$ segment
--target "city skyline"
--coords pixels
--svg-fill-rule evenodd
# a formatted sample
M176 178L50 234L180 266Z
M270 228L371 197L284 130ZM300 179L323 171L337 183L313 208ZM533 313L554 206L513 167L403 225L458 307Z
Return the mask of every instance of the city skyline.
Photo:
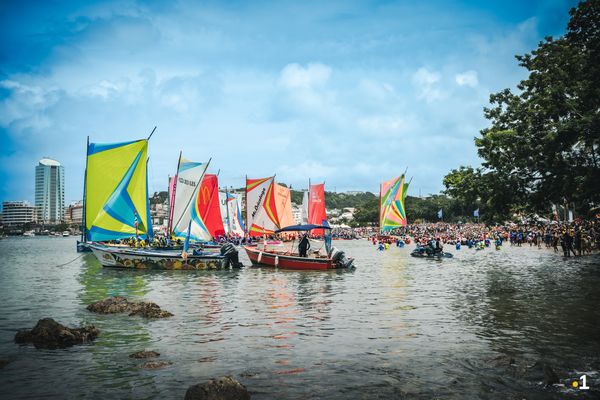
M442 187L442 178L451 169L464 164L480 164L472 138L487 125L482 112L490 93L513 86L526 75L512 56L530 51L544 36L563 34L573 1L487 3L439 2L417 5L388 2L333 2L324 7L308 3L198 4L185 2L172 3L75 2L55 5L5 4L0 65L0 178L5 183L0 190L0 201L19 199L33 201L33 189L26 183L35 181L30 165L46 154L60 160L65 167L65 203L82 199L86 136L93 142L119 142L147 137L154 126L159 126L149 145L149 192L166 190L166 176L173 175L180 149L190 159L205 161L212 157L211 171L220 170L220 184L242 188L245 177L277 176L277 181L305 188L308 180L327 182L327 189L377 191L380 182L407 171L413 178L410 195L437 193Z

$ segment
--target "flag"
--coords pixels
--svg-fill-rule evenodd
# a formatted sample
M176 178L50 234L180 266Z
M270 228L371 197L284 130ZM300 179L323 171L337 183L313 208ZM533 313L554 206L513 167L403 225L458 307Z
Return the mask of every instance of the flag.
M475 210L474 209L473 216L475 217L479 217L479 208Z
M438 218L441 219L442 219L443 215L443 211L441 208L437 213Z

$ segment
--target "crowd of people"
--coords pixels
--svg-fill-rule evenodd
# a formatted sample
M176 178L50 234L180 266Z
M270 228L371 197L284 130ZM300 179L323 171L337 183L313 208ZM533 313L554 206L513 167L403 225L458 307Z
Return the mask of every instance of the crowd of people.
M509 223L502 225L487 225L480 223L463 223L459 224L438 222L432 223L412 224L381 234L377 227L363 228L348 228L341 230L334 229L333 233L344 237L369 238L376 245L380 247L401 242L407 243L412 239L417 245L426 246L433 242L444 244L450 244L459 248L462 244L471 247L480 245L485 246L495 245L500 246L505 243L518 247L527 246L540 248L545 247L567 256L577 256L590 253L600 249L600 219L590 220L583 220L577 219L572 222L556 222L545 224L525 224Z

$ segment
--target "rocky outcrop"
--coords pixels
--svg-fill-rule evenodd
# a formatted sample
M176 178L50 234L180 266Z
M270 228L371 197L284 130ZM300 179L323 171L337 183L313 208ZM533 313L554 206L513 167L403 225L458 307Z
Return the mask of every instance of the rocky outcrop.
M142 301L138 302L128 300L124 297L120 296L113 296L91 304L87 306L87 309L92 312L104 314L121 313L127 313L131 316L138 315L148 318L165 318L173 316L173 314L167 311L163 310L155 303Z
M194 385L188 388L185 396L185 400L249 400L251 397L245 386L229 376L212 379L206 383Z
M138 366L140 368L149 370L153 370L162 368L173 364L169 361L159 360L154 360L152 361L147 361Z
M15 336L15 342L20 344L33 343L36 348L47 348L52 349L69 347L78 344L86 343L94 340L99 334L99 330L92 326L88 326L80 328L69 328L62 325L51 318L40 319L32 330L20 330Z
M557 375L550 365L540 361L539 361L530 366L526 368L524 375L525 378L532 381L542 382L546 385L550 385L558 383L560 381Z
M153 351L140 351L129 355L129 358L141 359L150 358L155 358L160 356L160 353Z

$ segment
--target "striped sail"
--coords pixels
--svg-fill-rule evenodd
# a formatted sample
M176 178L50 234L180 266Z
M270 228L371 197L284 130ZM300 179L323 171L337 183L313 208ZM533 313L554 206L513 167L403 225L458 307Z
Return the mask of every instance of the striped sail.
M242 222L241 210L239 198L227 192L220 192L219 195L220 200L221 214L225 231L228 234L240 236L244 236L244 228Z
M87 163L85 197L85 233L88 241L104 241L132 237L136 235L146 238L152 238L152 226L149 211L149 205L147 175L147 153L148 143L146 139L128 142L103 144L97 143L89 143L87 151Z
M382 183L380 189L380 210L379 221L380 231L385 232L402 226L406 226L407 222L404 204L404 200L406 196L406 192L408 188L408 183L405 183L404 175L402 175Z
M211 236L200 216L201 214L198 203L197 198L200 186L209 163L192 162L181 157L178 169L174 189L175 193L174 198L172 222L172 236L184 239L188 237L188 228L190 232L189 236L191 241L211 241Z
M272 234L275 230L279 229L279 222L278 218L274 190L275 192L274 175L273 177L254 179L246 179L247 218L248 232L250 236L260 236L266 234Z

